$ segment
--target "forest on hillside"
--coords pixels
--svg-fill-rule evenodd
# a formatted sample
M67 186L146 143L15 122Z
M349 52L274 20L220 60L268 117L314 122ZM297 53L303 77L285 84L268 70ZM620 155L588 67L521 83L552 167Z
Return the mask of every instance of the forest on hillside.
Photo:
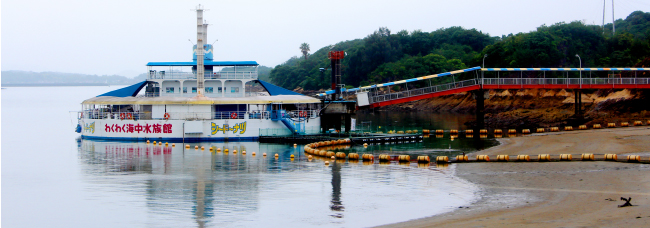
M309 90L329 89L329 71L321 72L318 68L329 68L330 62L327 58L328 51L345 51L346 55L342 62L342 81L348 88L416 77L482 65L484 54L489 55L485 60L485 67L579 67L580 61L575 55L580 54L583 67L614 67L633 66L650 57L650 13L635 11L624 19L619 19L615 21L616 34L612 35L612 24L608 24L603 27L596 25L588 25L580 21L557 23L549 26L543 25L531 32L505 35L500 37L491 36L479 30L456 27L444 28L429 32L418 30L409 32L405 30L394 33L387 28L382 27L364 38L341 42L320 49L311 54L307 58L295 56L273 68L268 76L273 83L288 89L294 89L298 87Z

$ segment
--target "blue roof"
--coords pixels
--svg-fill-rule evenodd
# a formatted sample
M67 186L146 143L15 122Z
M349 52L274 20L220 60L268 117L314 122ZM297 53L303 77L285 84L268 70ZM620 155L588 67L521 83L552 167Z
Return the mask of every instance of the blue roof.
M147 81L143 81L133 85L119 89L102 94L96 97L108 96L119 97L132 97L136 96L141 89L146 85Z
M204 61L204 65L207 66L258 66L259 64L255 61ZM192 62L151 62L147 63L147 66L195 66L198 64L194 61Z
M263 87L269 92L270 96L285 95L305 95L277 86L272 84L261 80L258 80Z

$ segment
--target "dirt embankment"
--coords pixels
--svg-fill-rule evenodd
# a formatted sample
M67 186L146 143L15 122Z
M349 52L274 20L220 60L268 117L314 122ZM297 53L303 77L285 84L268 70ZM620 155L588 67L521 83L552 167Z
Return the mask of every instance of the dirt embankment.
M485 122L487 128L527 128L555 126L565 125L574 115L575 108L574 106L575 96L573 91L569 90L522 89L520 90L488 90L485 95ZM620 122L650 119L650 91L623 89L625 90L583 90L581 98L583 105L585 119L582 123L595 123ZM476 113L476 102L473 93L460 93L452 95L444 96L384 107L381 110L418 111L442 112L455 113ZM470 127L474 124L469 122Z

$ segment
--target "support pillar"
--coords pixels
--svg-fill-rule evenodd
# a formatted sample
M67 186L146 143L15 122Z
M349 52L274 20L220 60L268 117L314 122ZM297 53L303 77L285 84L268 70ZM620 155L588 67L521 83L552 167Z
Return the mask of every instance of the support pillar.
M582 100L581 98L582 94L581 90L577 89L575 90L574 91L574 96L575 98L574 103L575 109L574 114L576 119L581 119L583 118L582 107Z
M484 91L482 88L474 91L476 103L476 123L474 131L477 137L481 129L485 128L484 117Z
M345 132L348 133L350 132L351 126L351 114L346 114L344 115L345 119Z

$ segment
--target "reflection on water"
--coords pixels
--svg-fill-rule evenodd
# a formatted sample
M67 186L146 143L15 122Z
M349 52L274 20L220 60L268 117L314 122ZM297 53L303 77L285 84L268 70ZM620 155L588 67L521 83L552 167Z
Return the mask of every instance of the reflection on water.
M377 225L414 219L448 211L458 206L467 204L474 199L476 190L472 185L453 177L454 166L440 168L427 166L418 168L416 163L380 165L339 160L326 166L320 158L308 161L300 149L287 145L247 142L200 144L206 148L212 146L231 149L229 153L196 149L192 143L190 150L181 145L170 147L141 143L124 143L81 140L79 144L79 155L86 181L93 183L92 191L100 192L110 186L121 189L121 194L138 197L144 201L149 219L147 225L156 226L187 226L192 224L201 227L242 226L328 226L335 225L356 227ZM266 152L270 156L250 155L254 151L260 154ZM247 150L247 154L233 153L235 147L238 151ZM280 154L277 159L272 156L276 153ZM292 154L297 157L293 160L289 159Z

